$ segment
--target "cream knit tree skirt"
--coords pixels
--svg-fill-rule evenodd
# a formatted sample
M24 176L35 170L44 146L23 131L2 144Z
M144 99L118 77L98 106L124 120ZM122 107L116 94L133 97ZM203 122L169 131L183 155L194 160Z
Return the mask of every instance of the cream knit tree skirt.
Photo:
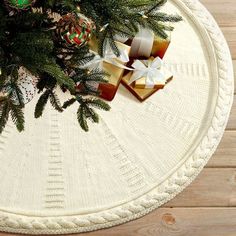
M163 90L157 93L145 102L141 104L122 86L111 105L113 110L109 113L101 113L101 121L99 125L92 125L89 133L82 132L76 120L76 106L62 114L59 114L49 107L41 120L35 120L32 115L37 98L26 107L27 124L26 131L21 134L17 133L13 125L9 124L0 139L0 231L34 234L58 234L90 231L113 226L141 217L162 205L174 197L190 184L203 168L215 150L225 129L233 99L233 74L230 54L224 38L213 18L197 0L171 0L167 7L169 12L177 12L183 16L184 21L177 25L172 37L172 43L165 58L165 64L174 75L174 80Z

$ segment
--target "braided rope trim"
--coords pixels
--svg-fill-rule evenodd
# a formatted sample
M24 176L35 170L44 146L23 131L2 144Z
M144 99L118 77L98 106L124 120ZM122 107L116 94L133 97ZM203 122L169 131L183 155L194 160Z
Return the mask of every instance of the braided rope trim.
M234 87L233 80L233 68L230 53L226 42L222 33L214 20L210 14L202 5L198 0L171 0L184 10L188 12L193 19L205 32L205 36L209 37L215 53L215 57L218 67L218 79L219 85L218 98L213 119L208 131L203 139L192 155L188 159L165 183L143 196L122 206L101 212L87 215L76 216L50 217L38 217L18 215L5 212L0 212L0 230L6 232L30 234L53 234L76 233L91 231L110 227L136 219L147 214L173 198L192 182L197 176L203 168L214 152L220 141L224 132L228 119L233 100Z

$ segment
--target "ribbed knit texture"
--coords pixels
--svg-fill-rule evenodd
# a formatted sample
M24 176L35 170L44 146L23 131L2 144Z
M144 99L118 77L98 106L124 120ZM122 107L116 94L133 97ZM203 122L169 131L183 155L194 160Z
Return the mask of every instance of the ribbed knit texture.
M232 66L225 41L215 23L205 9L196 0L173 0L168 5L168 11L180 13L185 20L177 25L171 37L172 43L165 57L165 66L174 74L174 79L162 90L143 103L138 102L134 96L121 86L115 99L111 104L112 108L111 112L101 112L100 124L90 124L90 130L87 134L81 130L76 119L77 104L60 115L48 105L43 118L36 120L32 117L37 97L26 107L26 129L24 133L19 134L10 122L0 138L0 229L11 232L36 233L53 233L80 232L115 225L139 217L171 199L194 179L214 151L222 135L232 102L233 86ZM61 94L61 101L67 100L67 94Z

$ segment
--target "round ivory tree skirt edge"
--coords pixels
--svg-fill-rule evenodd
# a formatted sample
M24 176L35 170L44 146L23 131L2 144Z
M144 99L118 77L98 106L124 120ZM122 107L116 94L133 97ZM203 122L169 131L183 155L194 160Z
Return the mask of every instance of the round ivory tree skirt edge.
M43 216L37 217L25 214L15 214L0 209L0 231L10 232L32 234L56 234L75 233L91 231L114 226L136 219L145 215L172 199L193 181L203 168L216 149L222 137L227 123L232 105L234 90L232 61L229 50L226 42L218 26L213 18L198 0L173 0L171 1L184 11L188 13L191 18L202 32L208 35L211 49L215 52L215 59L218 66L217 70L219 87L217 103L211 125L192 155L187 161L189 165L182 165L175 174L169 177L169 181L165 181L165 186L164 191L160 191L157 187L139 198L119 206L99 212L86 215L50 216L51 217Z

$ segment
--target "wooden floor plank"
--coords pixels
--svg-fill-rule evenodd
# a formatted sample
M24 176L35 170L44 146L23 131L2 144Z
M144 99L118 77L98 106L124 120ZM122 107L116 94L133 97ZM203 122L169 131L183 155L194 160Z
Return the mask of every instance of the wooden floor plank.
M236 167L236 131L226 131L219 146L217 150L207 165L207 167L212 168L219 168L219 167L223 168L230 167L228 168Z
M209 10L221 28L229 45L233 59L236 59L236 5L235 0L201 0L201 1L205 7Z
M218 23L221 27L236 26L236 16L235 11L236 13L236 7L235 0L200 0L203 4L212 14L215 18Z
M225 129L230 130L236 130L236 102L235 98L236 99L235 94L234 99L234 100L231 112L227 126L227 128Z
M231 52L232 58L233 59L235 60L236 58L236 26L234 27L222 27L221 29L227 41Z
M103 230L95 232L96 233L81 234L78 236L235 236L236 232L236 226L235 222L236 216L236 210L232 208L231 209L225 208L193 208L185 209L177 208L173 209L167 208L162 208L152 213L147 216L132 222L127 223L109 230Z
M164 206L170 207L231 207L236 207L236 168L205 168L202 172L193 183L175 198ZM235 221L236 224L236 218Z
M166 208L161 208L146 216L134 221L118 226L112 228L89 233L77 234L68 235L71 236L138 236L236 236L236 226L235 222L236 216L236 208ZM4 233L0 233L0 236L9 236L9 234ZM16 236L16 234L12 234L12 236Z
M236 218L236 212L235 208L189 208L185 209L181 208L161 208L146 216L134 221L118 226L109 229L101 230L95 232L67 235L70 236L235 236L236 228L235 220ZM0 233L0 236L17 236L17 234Z

